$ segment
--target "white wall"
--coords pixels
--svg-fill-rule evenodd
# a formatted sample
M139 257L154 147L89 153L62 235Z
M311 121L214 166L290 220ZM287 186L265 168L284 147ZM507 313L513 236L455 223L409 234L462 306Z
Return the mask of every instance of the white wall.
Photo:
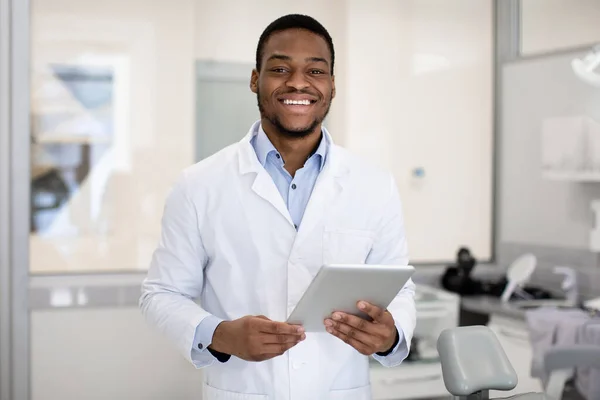
M403 200L410 253L412 260L430 262L453 259L459 246L468 245L478 259L485 259L491 256L492 180L492 119L493 107L492 10L490 1L470 0L443 2L431 0L366 2L353 0L349 1L347 85L347 127L345 145L352 150L380 162L395 173ZM415 180L411 174L415 167L425 168L425 179Z
M582 54L572 53L564 55L515 63L505 66L503 72L502 129L500 133L500 217L500 241L505 242L584 250L588 248L589 232L593 227L594 217L590 208L590 201L600 198L600 185L543 180L541 170L541 127L545 118L586 115L600 121L600 90L578 80L571 70L570 61Z
M600 90L580 81L573 72L570 65L572 58L581 57L583 53L571 52L560 55L544 56L505 65L502 74L502 88L500 145L499 242L576 250L589 250L589 234L594 224L594 217L590 207L591 200L600 198L600 185L593 183L580 183L543 180L541 172L541 127L546 118L588 116L600 122ZM562 50L600 42L600 0L522 0L522 51L524 55Z
M34 311L31 316L31 400L162 400L166 399L179 400L201 399L202 370L197 370L160 337L148 329L137 307L127 308L42 310Z
M530 54L541 53L593 44L600 41L600 1L596 0L521 0L521 11L522 29L521 34L522 40L521 44L523 54Z

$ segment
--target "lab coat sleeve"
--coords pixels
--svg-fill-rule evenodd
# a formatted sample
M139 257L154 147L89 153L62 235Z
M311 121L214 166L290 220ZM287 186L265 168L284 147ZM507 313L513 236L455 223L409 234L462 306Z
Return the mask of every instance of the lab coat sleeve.
M390 191L380 219L375 241L367 259L367 264L388 264L407 265L409 261L407 241L405 236L403 212L400 198L394 179L390 175ZM372 356L384 366L391 367L399 365L408 355L416 323L416 309L414 300L415 286L411 278L404 286L389 305L388 310L393 317L400 336L400 341L394 350L385 357L374 355Z
M214 363L215 359L207 349L211 342L202 343L201 350L195 340L213 340L203 335L196 336L197 329L203 320L212 315L199 306L195 301L200 296L204 278L204 268L208 260L198 229L198 218L195 208L188 195L185 175L182 174L167 197L162 219L161 234L158 245L153 255L147 276L143 282L140 300L140 307L145 320L162 334L197 368L205 367Z

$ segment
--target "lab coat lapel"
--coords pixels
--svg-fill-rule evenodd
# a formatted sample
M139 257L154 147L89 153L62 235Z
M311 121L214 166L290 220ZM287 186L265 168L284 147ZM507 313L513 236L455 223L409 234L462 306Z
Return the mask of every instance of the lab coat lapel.
M324 168L317 179L299 228L292 251L292 261L288 266L288 317L313 279L321 265L321 257L314 258L315 252L320 253L323 235L323 227L327 224L326 220L331 211L337 204L344 187L344 177L346 170L340 161L336 148L332 146L329 150Z
M342 192L344 187L344 179L348 171L341 159L341 155L329 136L330 146L325 165L316 182L300 225L299 236L297 240L300 244L306 235L310 235L317 226L324 224L325 218L329 213L331 208L335 206L337 199Z
M281 195L271 177L260 163L252 146L251 141L252 137L257 133L260 121L257 121L250 129L248 133L239 143L239 169L241 175L250 174L257 174L251 186L252 191L269 203L272 206L286 219L293 229L294 226L293 221Z
M285 204L281 195L271 177L266 170L262 169L258 173L251 189L258 195L271 204L290 224L293 228L294 225L289 212Z

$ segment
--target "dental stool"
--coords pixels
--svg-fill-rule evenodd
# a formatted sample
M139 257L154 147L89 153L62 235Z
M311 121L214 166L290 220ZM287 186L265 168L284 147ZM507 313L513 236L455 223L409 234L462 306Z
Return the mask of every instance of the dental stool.
M487 326L467 326L453 328L444 330L438 338L437 347L441 361L443 378L446 388L452 395L464 400L489 399L489 390L508 391L514 389L518 382L518 377L495 334ZM575 367L600 368L600 346L577 345L573 346L552 348L544 356L544 368L551 375L545 388L545 393L531 393L521 394L504 398L518 400L560 400L566 382L572 375Z

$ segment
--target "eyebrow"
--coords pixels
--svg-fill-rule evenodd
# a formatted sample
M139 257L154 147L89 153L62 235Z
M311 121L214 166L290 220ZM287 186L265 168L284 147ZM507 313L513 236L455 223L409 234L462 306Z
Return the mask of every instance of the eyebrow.
M280 54L274 54L266 61L275 60L291 61L292 57ZM306 63L307 62L320 62L325 63L328 67L329 65L328 61L324 58L318 57L309 57L305 58Z

